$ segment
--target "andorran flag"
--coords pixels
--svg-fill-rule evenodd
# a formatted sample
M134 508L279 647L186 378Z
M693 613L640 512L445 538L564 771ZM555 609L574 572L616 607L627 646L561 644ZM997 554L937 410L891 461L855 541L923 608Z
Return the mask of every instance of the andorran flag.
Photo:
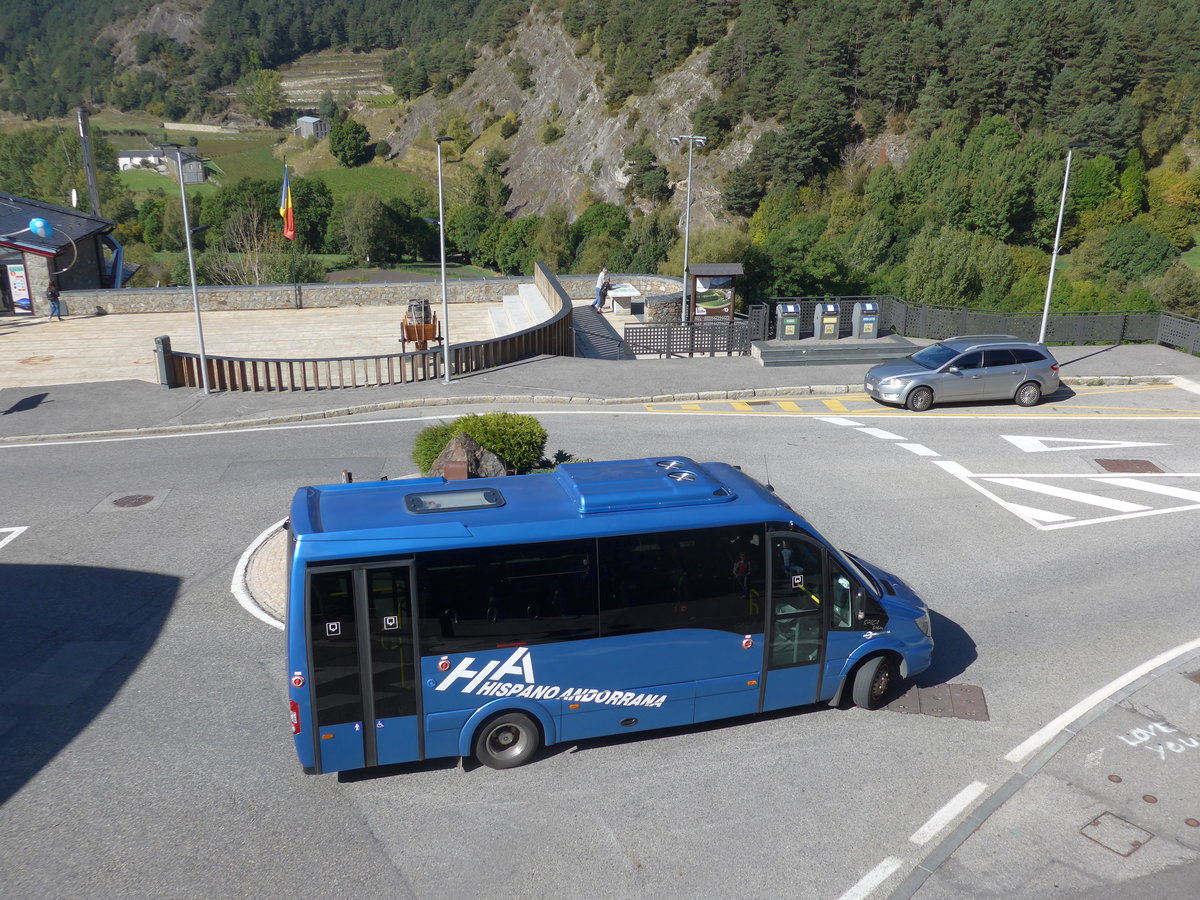
M295 223L288 168L285 164L283 181L279 208L279 212L283 220L283 234L286 239L295 241L296 236Z

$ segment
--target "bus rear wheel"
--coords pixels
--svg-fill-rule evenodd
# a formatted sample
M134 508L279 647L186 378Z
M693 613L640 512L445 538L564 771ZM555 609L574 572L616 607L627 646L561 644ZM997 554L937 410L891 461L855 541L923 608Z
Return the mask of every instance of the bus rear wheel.
M856 670L852 687L852 701L858 707L870 710L878 709L888 697L894 682L894 666L887 656L876 656L866 661Z
M518 712L510 712L487 721L477 732L474 743L474 755L480 763L494 769L505 769L519 766L531 760L538 750L541 742L538 726L529 716Z

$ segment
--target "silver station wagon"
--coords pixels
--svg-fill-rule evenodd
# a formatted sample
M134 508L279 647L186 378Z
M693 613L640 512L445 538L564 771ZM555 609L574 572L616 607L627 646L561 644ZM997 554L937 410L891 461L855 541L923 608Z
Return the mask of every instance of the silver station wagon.
M1011 335L976 335L949 338L902 359L874 366L866 374L864 388L871 397L880 402L902 405L913 411L925 411L935 403L1009 399L1024 407L1034 406L1045 396L1057 390L1060 384L1057 361L1043 344L1023 340Z

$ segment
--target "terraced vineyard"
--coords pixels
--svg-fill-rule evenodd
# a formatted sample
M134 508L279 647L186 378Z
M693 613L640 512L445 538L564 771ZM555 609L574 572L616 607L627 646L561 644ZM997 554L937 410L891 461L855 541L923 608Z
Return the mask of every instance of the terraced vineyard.
M302 108L315 108L324 92L329 89L336 96L352 93L362 100L393 94L392 89L383 82L382 62L387 51L374 51L370 53L323 52L302 58L295 63L280 68L283 88L288 104Z

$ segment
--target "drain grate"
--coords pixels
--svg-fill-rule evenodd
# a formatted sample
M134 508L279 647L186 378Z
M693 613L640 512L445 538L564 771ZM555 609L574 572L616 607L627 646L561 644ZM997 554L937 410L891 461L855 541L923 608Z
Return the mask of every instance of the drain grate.
M1154 834L1131 823L1117 815L1106 811L1083 826L1078 833L1122 857L1129 857L1153 838Z
M887 709L898 712L926 715L936 717L950 717L978 721L990 721L982 688L964 684L943 684L927 687L914 687L888 705Z
M1100 467L1109 472L1114 473L1162 473L1164 470L1149 460L1135 459L1096 459L1095 461Z

